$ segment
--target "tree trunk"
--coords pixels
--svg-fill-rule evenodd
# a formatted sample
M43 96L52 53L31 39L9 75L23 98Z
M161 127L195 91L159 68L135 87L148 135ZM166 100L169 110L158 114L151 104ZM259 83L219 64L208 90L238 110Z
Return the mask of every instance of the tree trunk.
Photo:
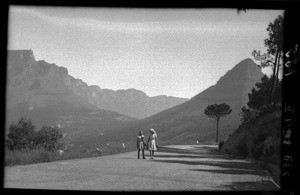
M271 90L270 104L273 104L274 88L276 80L276 68L279 69L279 66L277 65L278 61L278 57L279 51L276 52L274 67L273 72L273 76Z
M277 105L276 104L274 101L274 93L278 86L277 87L279 79L279 74L280 64L281 54L279 54L277 62L277 68L276 72L275 81L273 89L273 95L272 93L273 97L273 106Z
M276 80L276 85L279 78L279 74L280 64L280 60L282 55L280 52L278 55L277 63L276 61L277 64L276 77L275 76Z
M216 141L218 144L218 133L219 119L221 118L217 118L217 126L216 137Z

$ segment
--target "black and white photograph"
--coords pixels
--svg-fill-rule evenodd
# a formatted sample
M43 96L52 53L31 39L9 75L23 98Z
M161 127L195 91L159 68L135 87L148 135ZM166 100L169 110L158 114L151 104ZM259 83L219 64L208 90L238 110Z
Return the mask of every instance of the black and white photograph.
M282 132L283 121L290 122L288 118L283 120L283 109L294 113L293 107L283 102L283 77L293 73L299 60L299 45L294 45L288 53L283 50L285 9L194 8L93 7L67 6L10 5L8 9L7 36L5 130L3 188L10 189L73 190L88 191L280 191L282 176L282 146L290 144L291 131ZM284 159L292 161L291 157L285 154Z

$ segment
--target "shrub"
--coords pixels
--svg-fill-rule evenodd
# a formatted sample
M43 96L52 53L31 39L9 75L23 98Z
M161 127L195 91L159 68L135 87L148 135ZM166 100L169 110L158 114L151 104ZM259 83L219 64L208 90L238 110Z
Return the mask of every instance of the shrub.
M55 127L47 126L43 126L41 130L37 132L35 131L35 127L32 122L28 119L24 117L23 117L16 123L17 124L13 123L9 126L9 132L7 136L6 142L6 146L8 150L13 150L34 149L42 147L46 150L52 151L62 147L62 143L61 145L60 140L62 137L62 133Z
M45 149L45 150L52 151L60 148L61 147L61 143L59 142L62 137L62 133L56 127L44 126L43 126L41 130L38 132L34 142L37 147L41 147Z
M24 117L20 119L19 120L16 124L14 123L12 123L9 127L9 132L7 136L6 145L9 150L18 150L28 148L33 148L34 146L34 139L36 135L35 127L32 122L28 119Z
M5 165L13 165L28 164L54 161L59 159L62 157L54 151L62 147L62 143L60 141L62 137L61 133L58 128L48 126L44 126L40 131L36 132L35 127L31 121L23 116L17 123L12 123L9 127L9 132L6 139L5 148Z

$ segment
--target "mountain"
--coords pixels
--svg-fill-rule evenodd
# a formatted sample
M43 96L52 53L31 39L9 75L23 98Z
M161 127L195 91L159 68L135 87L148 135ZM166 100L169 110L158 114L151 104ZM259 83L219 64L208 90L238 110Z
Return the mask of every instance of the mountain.
M130 117L111 111L99 109L82 97L77 95L75 86L87 86L85 83L68 75L68 72L66 68L56 66L55 64L50 64L44 61L36 61L31 50L8 51L7 68L7 89L6 93L7 97L6 108L6 129L13 122L15 122L22 117L27 117L32 121L38 130L44 125L56 126L63 132L65 143L73 142L81 139L81 137L103 134L110 129L123 125L128 122L137 120L136 118Z
M77 142L86 137L92 137L98 135L103 135L110 129L119 127L131 121L136 121L136 116L143 117L151 115L186 101L187 99L163 96L149 97L143 92L135 89L121 90L114 91L107 89L102 89L98 86L89 86L83 81L70 76L67 69L44 61L36 61L32 50L11 50L7 52L7 75L6 98L6 129L12 123L25 116L31 119L39 130L44 125L54 125L59 127L64 134L64 139L68 142Z
M150 126L157 130L159 138L159 145L172 144L195 144L197 140L202 143L212 142L215 140L216 122L212 119L207 118L204 114L204 110L208 105L218 103L228 103L232 109L232 114L220 119L219 132L219 140L223 140L239 126L241 107L248 102L248 94L263 75L259 66L250 59L243 60L226 73L217 83L187 101L186 99L163 96L148 97L144 92L134 89L112 91L108 89L102 89L98 86L89 86L81 80L70 76L67 69L44 61L36 61L31 50L8 51L7 111L7 121L11 120L23 115L32 116L39 124L48 123L59 125L63 131L66 139L80 145L103 147L103 151L111 151L115 147L117 152L135 149L135 139L139 130L144 130L147 137ZM131 116L150 116L139 121ZM126 148L122 147L121 143L125 144Z
M158 96L150 97L145 93L139 90L133 89L133 88L125 90L117 90L115 91L107 89L99 89L97 90L91 90L90 92L93 98L89 97L89 102L96 105L100 108L113 111L129 116L141 119L145 118L160 112L164 110L180 104L188 100L189 99L162 95Z
M126 116L137 118L146 118L161 111L182 103L189 99L166 96L161 96L149 97L144 92L135 89L119 90L102 89L98 86L93 85L89 86L83 81L70 76L67 69L44 61L36 61L32 50L8 50L7 71L7 108L9 109L21 103L27 103L30 110L51 105L54 105L61 102L68 102L78 107L88 108L92 109L96 108L114 111Z
M236 65L223 76L219 79L217 83L192 98L186 102L161 112L145 119L129 123L119 128L112 129L105 137L95 137L88 140L91 145L96 140L104 142L111 137L115 137L117 142L124 142L130 145L134 148L134 140L139 130L144 130L147 137L148 133L148 129L151 127L157 130L160 145L171 144L196 144L197 139L201 143L214 142L216 133L216 120L207 118L204 114L204 110L209 104L224 103L228 104L232 109L232 113L229 115L220 119L219 130L219 140L223 140L238 127L241 122L239 114L243 105L245 105L248 101L248 94L255 85L259 81L263 75L259 66L250 59L245 59ZM125 134L121 132L127 132Z

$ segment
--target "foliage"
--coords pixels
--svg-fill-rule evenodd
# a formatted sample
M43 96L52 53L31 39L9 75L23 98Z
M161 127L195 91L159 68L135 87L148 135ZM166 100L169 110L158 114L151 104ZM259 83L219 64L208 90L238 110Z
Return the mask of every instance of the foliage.
M232 110L229 105L228 105L224 103L222 104L215 104L207 106L207 107L204 112L209 118L215 118L217 120L221 117L223 117L231 113Z
M39 132L35 131L35 127L33 123L28 119L24 117L23 117L16 123L12 123L9 127L9 132L7 136L6 142L6 146L8 150L16 150L33 149L42 148L46 150L52 151L61 147L61 143L59 142L62 137L62 135L58 128L48 126L44 126Z
M267 48L267 52L261 55L261 51L254 50L252 53L255 59L261 62L261 66L264 67L273 66L273 71L275 67L276 69L276 65L274 61L274 55L278 54L278 53L282 52L283 46L283 16L282 15L278 16L274 21L274 22L269 24L267 28L268 33L269 37L268 38L264 40L264 43Z
M280 106L282 98L282 81L278 81L277 85L275 86L274 93L273 104L270 104L269 100L271 96L271 90L272 84L271 82L272 78L270 78L265 75L261 78L261 82L257 83L256 84L256 88L253 88L251 92L248 95L249 100L247 104L247 107L245 106L242 107L240 115L241 115L243 122L245 122L257 116L260 116L265 114L270 113L276 110L276 105Z
M276 96L274 93L274 89L275 89L279 79L279 73L278 73L283 60L282 61L283 55L283 16L281 15L275 19L273 23L270 23L267 29L269 37L268 38L264 40L265 45L267 48L267 52L263 54L259 51L254 50L252 53L253 57L254 55L255 60L260 61L261 65L261 67L272 67L273 71L272 79L271 84L271 93L270 98L268 103L273 104L274 98Z
M275 20L273 23L270 23L267 29L269 35L269 39L265 39L265 46L268 48L267 53L268 53L273 55L277 53L275 52L282 51L283 47L283 25L284 19L282 15L279 15Z
M7 138L6 145L9 150L18 150L28 148L33 148L34 146L34 139L36 135L35 127L32 122L28 119L24 117L23 117L16 123L12 123L9 127L9 132L7 136Z
M45 149L45 150L52 151L60 148L61 147L61 143L60 145L59 141L62 137L62 133L60 132L58 128L54 127L47 126L43 126L41 130L38 132L36 137L35 138L35 144L37 147L41 147Z
M242 121L244 122L248 121L253 117L255 117L254 113L248 108L244 106L243 106L241 110L243 111L240 113Z
M256 88L253 88L250 94L248 94L249 100L249 101L247 104L249 108L256 111L260 111L261 107L269 103L271 92L270 78L269 78L265 75L261 78L261 82L260 83L256 83Z
M218 129L220 117L223 117L230 114L232 110L229 105L228 105L224 103L222 104L218 104L208 105L204 112L209 118L213 118L216 119L217 123L217 129L216 138L216 142L218 142Z

